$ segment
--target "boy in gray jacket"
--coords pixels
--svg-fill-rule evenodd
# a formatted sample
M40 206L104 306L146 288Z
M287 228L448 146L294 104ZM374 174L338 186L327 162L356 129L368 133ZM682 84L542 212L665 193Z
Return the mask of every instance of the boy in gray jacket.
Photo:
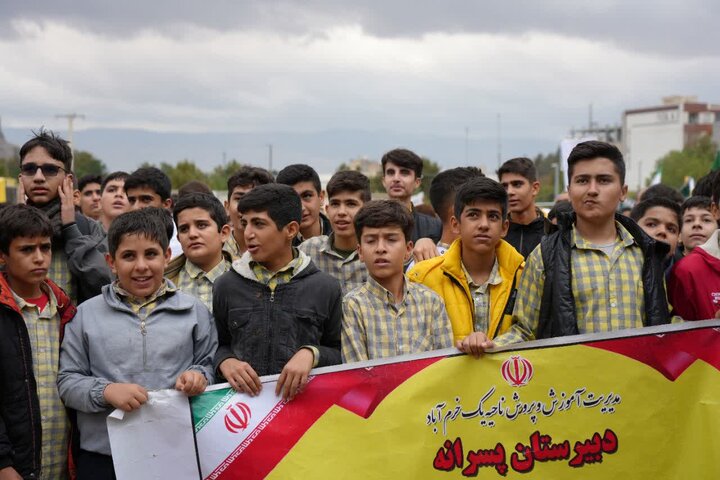
M174 285L162 276L170 257L167 234L164 227L148 209L124 213L112 223L108 236L109 251L108 262L118 280L104 287L101 294L82 304L72 325L67 328L61 349L58 382L59 393L66 406L77 411L80 448L76 461L78 479L114 479L114 472L105 418L115 408L130 411L140 408L148 399L148 390L174 388L192 396L203 392L207 384L213 381L213 359L217 346L217 336L212 316L206 307L193 297L178 291Z

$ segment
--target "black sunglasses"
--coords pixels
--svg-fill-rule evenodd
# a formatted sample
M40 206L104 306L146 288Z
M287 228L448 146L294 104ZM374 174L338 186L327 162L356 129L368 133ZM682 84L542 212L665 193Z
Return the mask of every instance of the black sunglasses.
M62 167L57 166L52 164L48 164L38 165L35 163L28 163L21 165L21 175L28 176L34 176L39 168L45 177L53 177L58 175L61 170L67 173L67 170Z

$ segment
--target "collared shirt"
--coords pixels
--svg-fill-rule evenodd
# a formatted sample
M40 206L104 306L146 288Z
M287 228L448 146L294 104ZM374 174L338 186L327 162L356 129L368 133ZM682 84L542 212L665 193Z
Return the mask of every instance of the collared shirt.
M277 285L288 283L295 274L297 270L302 264L302 260L299 255L297 249L293 246L293 259L286 265L275 272L269 270L259 263L253 260L250 261L250 267L255 275L258 282L259 282L269 287L273 293Z
M409 281L405 277L403 299L398 303L392 294L370 276L364 285L346 295L343 304L342 355L346 363L422 352L451 347L453 341L452 328L441 297L423 285Z
M344 295L348 292L364 284L368 277L367 269L365 265L359 258L357 251L353 251L346 259L332 248L334 240L334 232L328 236L322 236L310 238L302 243L298 248L309 256L318 268L337 279L340 283Z
M212 298L214 282L224 273L230 269L231 264L223 257L219 263L209 271L205 272L199 267L187 259L183 267L178 274L176 286L179 290L195 297L199 300L212 312L212 308L213 298Z
M609 256L600 247L592 244L579 235L573 225L572 235L571 265L572 291L574 298L579 333L603 332L642 327L644 314L644 289L642 280L643 254L631 235L622 225L616 222L617 236ZM541 249L539 245L529 256L519 286L511 330L494 341L498 346L534 339L539 323L541 302L545 279Z
M233 261L237 260L242 257L243 253L244 253L241 249L233 234L231 234L226 241L223 246L223 251L227 252L230 256Z
M77 293L75 287L75 283L69 270L67 256L62 248L54 249L53 248L51 262L48 271L47 277L64 290L75 305L77 303Z
M42 435L41 460L41 479L67 479L67 445L69 426L65 408L59 396L57 385L60 343L60 317L55 296L49 289L44 289L49 301L41 312L36 305L27 302L13 292L15 300L22 313L29 335L32 352L33 371L36 381L40 408Z
M490 305L490 297L488 289L488 285L497 285L502 283L502 278L499 273L499 264L496 257L492 269L488 278L484 283L479 285L475 283L464 265L461 262L462 269L466 277L473 300L474 310L474 331L487 333L489 327Z
M120 286L118 281L113 282L112 287L114 290L139 318L144 320L164 301L167 294L177 291L177 288L172 286L164 279L162 284L156 292L149 297L145 298L137 297L126 291Z

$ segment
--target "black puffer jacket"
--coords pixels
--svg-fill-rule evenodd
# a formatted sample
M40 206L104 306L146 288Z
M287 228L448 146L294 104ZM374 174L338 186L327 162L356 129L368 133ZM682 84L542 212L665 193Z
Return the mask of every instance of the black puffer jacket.
M572 227L576 218L573 213L558 216L558 230L542 239L541 246L545 275L545 280L542 298L540 317L536 339L547 338L579 334L574 297L572 291L571 252ZM644 325L651 326L669 323L670 317L664 282L664 260L669 250L669 246L662 242L658 242L651 238L631 218L616 214L616 219L632 236L643 252L644 258L642 273L645 312Z
M0 274L0 469L11 466L24 478L39 478L41 466L41 418L36 381L33 372L32 350L27 329L21 313L15 301L4 274ZM64 325L75 315L75 308L63 291L51 282L47 281L58 302L58 308L61 319L61 338Z

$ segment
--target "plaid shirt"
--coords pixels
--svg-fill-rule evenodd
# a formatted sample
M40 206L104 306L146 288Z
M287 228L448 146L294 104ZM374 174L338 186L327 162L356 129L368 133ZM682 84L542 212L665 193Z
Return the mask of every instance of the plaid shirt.
M488 285L497 285L502 283L502 278L499 272L499 264L496 257L490 274L486 282L480 285L475 283L463 264L461 263L462 269L466 277L473 300L474 310L474 331L488 333L490 310L490 296L488 290Z
M303 242L298 248L309 256L319 269L339 280L342 289L343 295L365 283L368 277L366 265L359 258L357 250L353 252L346 258L344 258L332 248L334 240L334 234L330 234L311 238Z
M75 283L69 270L67 263L67 256L62 248L52 250L51 262L47 274L48 278L65 291L74 304L77 304L77 293L75 287Z
M571 258L572 278L572 290L576 308L579 333L591 333L643 327L644 311L644 289L642 281L643 253L628 231L616 222L618 234L612 248L612 253L608 256L599 247L588 242L579 235L573 225ZM513 318L513 326L510 331L495 340L496 345L504 345L534 339L538 326L545 278L540 245L529 255L519 287Z
M233 261L237 260L242 257L243 252L241 251L240 247L235 238L233 233L231 234L226 241L223 246L223 251L227 252L230 256Z
M404 293L402 301L398 304L391 293L370 276L365 284L347 294L343 300L342 356L345 363L423 352L450 347L453 343L452 328L441 297L424 285L404 280Z
M218 277L230 269L231 263L224 258L207 273L193 263L187 260L178 275L176 284L177 289L195 297L199 300L212 312L213 294L213 286Z
M250 267L255 275L258 282L259 282L269 287L273 293L278 284L288 283L292 278L296 272L296 269L301 266L302 260L298 254L298 250L293 247L293 260L276 272L272 272L259 263L253 260L250 261Z
M57 387L57 377L59 362L60 340L60 318L57 308L57 301L53 293L47 289L43 289L50 299L41 313L37 306L29 303L12 292L16 302L22 313L28 332L32 350L33 372L36 380L41 416L42 441L41 454L41 479L67 479L67 456L69 424L64 405L60 399Z
M174 287L165 280L163 282L159 289L152 295L146 298L137 297L126 291L120 286L118 281L113 282L112 287L114 290L141 320L145 320L154 310L154 309L164 301L167 294L177 291L177 287Z

